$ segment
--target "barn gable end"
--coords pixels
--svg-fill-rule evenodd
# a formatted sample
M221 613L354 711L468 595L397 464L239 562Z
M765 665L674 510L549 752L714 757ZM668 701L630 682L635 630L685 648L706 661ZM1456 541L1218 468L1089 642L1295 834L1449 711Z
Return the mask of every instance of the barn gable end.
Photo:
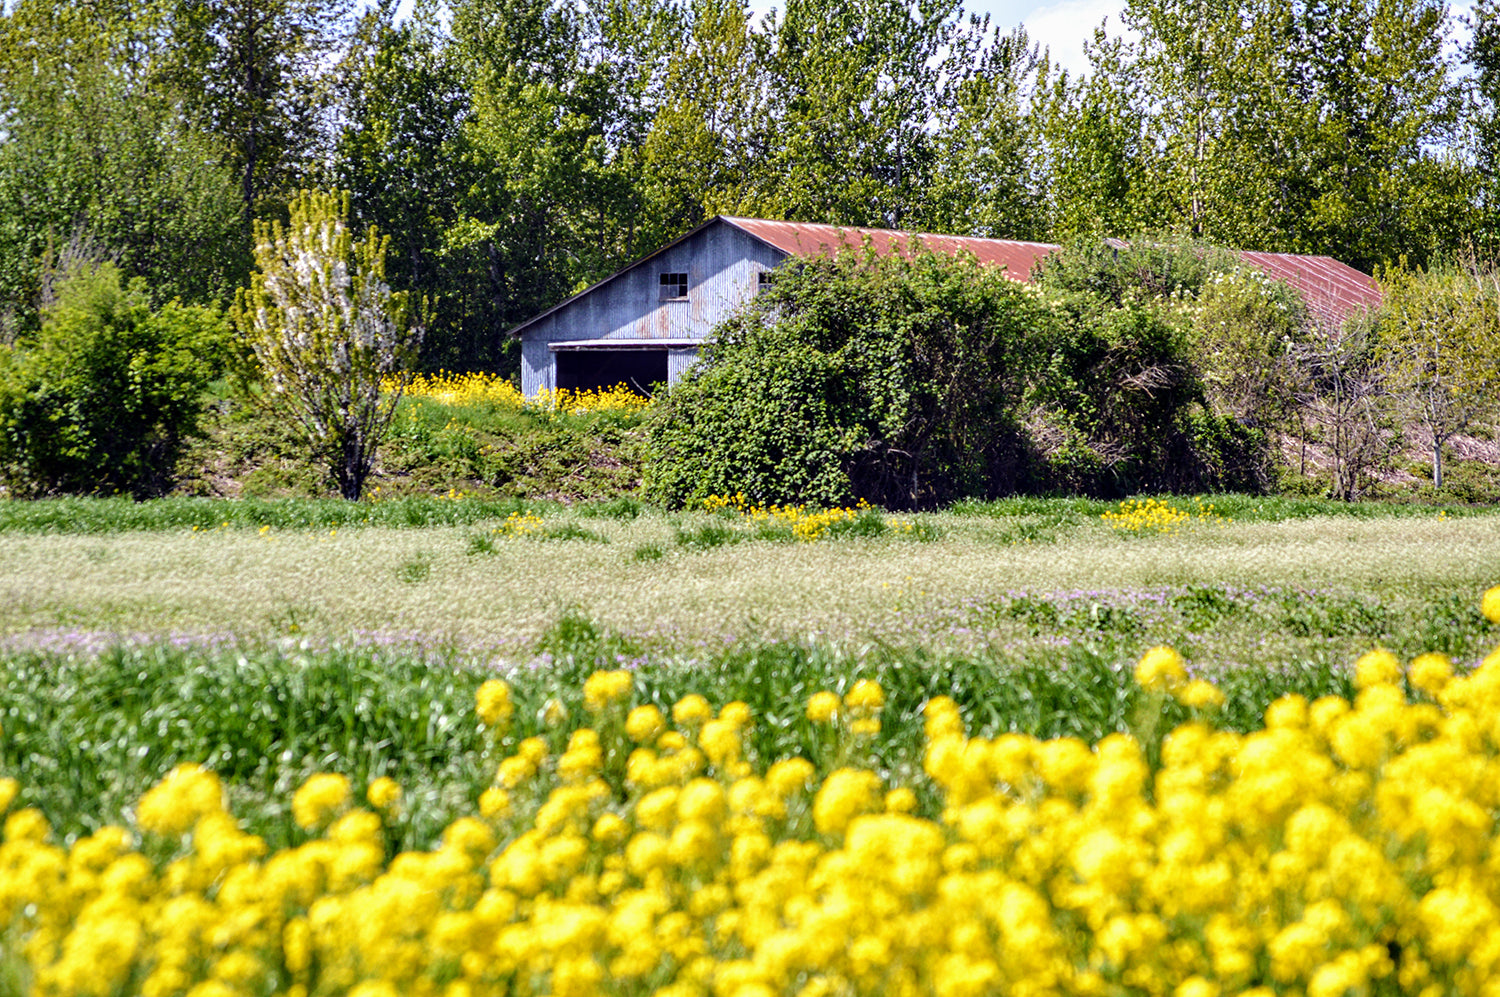
M611 386L622 381L641 391L649 387L641 378L675 380L696 359L698 348L710 329L734 312L757 288L760 274L780 264L788 255L716 217L678 240L510 331L522 340L522 389L529 397L544 389Z

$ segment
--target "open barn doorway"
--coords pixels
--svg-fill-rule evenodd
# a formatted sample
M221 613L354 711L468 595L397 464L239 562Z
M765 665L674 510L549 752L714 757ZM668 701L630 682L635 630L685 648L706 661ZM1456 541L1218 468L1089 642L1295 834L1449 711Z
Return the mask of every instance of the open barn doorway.
M559 389L578 390L599 390L612 388L622 383L637 393L648 395L668 380L668 353L666 349L638 349L620 350L590 349L556 352L556 384Z

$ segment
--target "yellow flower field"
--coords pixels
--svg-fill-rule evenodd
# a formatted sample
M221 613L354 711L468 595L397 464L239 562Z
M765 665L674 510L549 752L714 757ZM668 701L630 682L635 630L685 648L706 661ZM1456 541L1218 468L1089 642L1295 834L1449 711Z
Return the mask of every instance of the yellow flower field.
M771 995L1211 995L1500 994L1500 649L1466 675L1439 654L1404 663L1380 649L1357 661L1355 699L1283 697L1266 711L1264 729L1242 735L1214 729L1215 688L1190 676L1176 652L1163 646L1142 657L1135 678L1152 695L1193 706L1195 718L1163 736L1112 734L1092 747L1074 738L970 737L955 702L940 696L926 702L923 771L883 771L869 755L887 699L873 681L811 695L806 715L838 741L842 761L821 771L804 758L748 759L744 736L758 720L747 704L685 696L669 711L634 702L630 672L598 671L583 687L586 724L570 731L562 705L547 710L558 737L511 739L512 692L499 678L480 686L474 710L495 744L494 782L432 851L387 855L384 830L403 802L390 779L353 787L342 775L314 775L288 801L306 842L276 853L237 826L213 772L184 764L141 798L133 824L59 843L36 810L9 813L0 850L0 981L37 995L446 995L515 994L764 997ZM1500 623L1500 590L1490 590L1482 609ZM16 797L16 782L0 780L0 812Z
M574 414L601 411L635 412L650 406L650 399L637 393L624 384L601 390L545 390L532 397L527 397L507 378L485 372L456 373L440 372L436 374L418 375L404 390L408 397L429 398L449 406L487 404L522 410L545 412L565 411ZM395 388L394 381L387 388Z

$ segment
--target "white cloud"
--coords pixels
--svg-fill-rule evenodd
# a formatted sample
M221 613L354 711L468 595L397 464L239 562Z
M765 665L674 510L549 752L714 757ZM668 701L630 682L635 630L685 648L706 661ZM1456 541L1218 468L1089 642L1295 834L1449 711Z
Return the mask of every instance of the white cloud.
M1109 35L1114 36L1123 31L1120 16L1123 0L1058 0L1039 5L1021 18L1031 38L1049 49L1054 64L1062 66L1074 74L1087 71L1089 67L1083 51L1084 42L1092 39L1095 28L1107 17Z

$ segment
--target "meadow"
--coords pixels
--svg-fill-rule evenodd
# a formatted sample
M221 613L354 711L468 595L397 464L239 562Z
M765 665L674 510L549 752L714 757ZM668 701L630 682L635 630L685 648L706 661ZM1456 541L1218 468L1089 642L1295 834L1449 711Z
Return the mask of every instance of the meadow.
M1494 865L1500 665L1500 516L1486 509L1368 506L1237 496L1159 501L1009 500L910 516L871 510L756 510L733 498L671 513L626 498L576 505L456 495L358 503L73 500L0 505L0 814L0 994L361 994L883 995L1483 993L1500 971Z
M14 648L159 634L216 642L298 637L321 640L413 641L523 658L565 612L584 616L644 652L667 653L722 646L748 635L945 650L997 649L1027 657L1076 638L1116 639L1126 657L1168 638L1216 663L1271 663L1319 654L1345 661L1377 641L1411 654L1427 648L1473 655L1474 595L1500 576L1500 516L1406 507L1317 507L1325 504L1228 497L1206 518L1136 530L1106 521L1114 505L1071 500L996 503L916 516L855 515L827 524L815 542L798 539L788 517L758 520L732 510L663 513L629 499L575 507L443 499L348 504L308 502L219 503L178 500L144 524L140 505L84 502L63 531L42 503L0 505L0 637Z

